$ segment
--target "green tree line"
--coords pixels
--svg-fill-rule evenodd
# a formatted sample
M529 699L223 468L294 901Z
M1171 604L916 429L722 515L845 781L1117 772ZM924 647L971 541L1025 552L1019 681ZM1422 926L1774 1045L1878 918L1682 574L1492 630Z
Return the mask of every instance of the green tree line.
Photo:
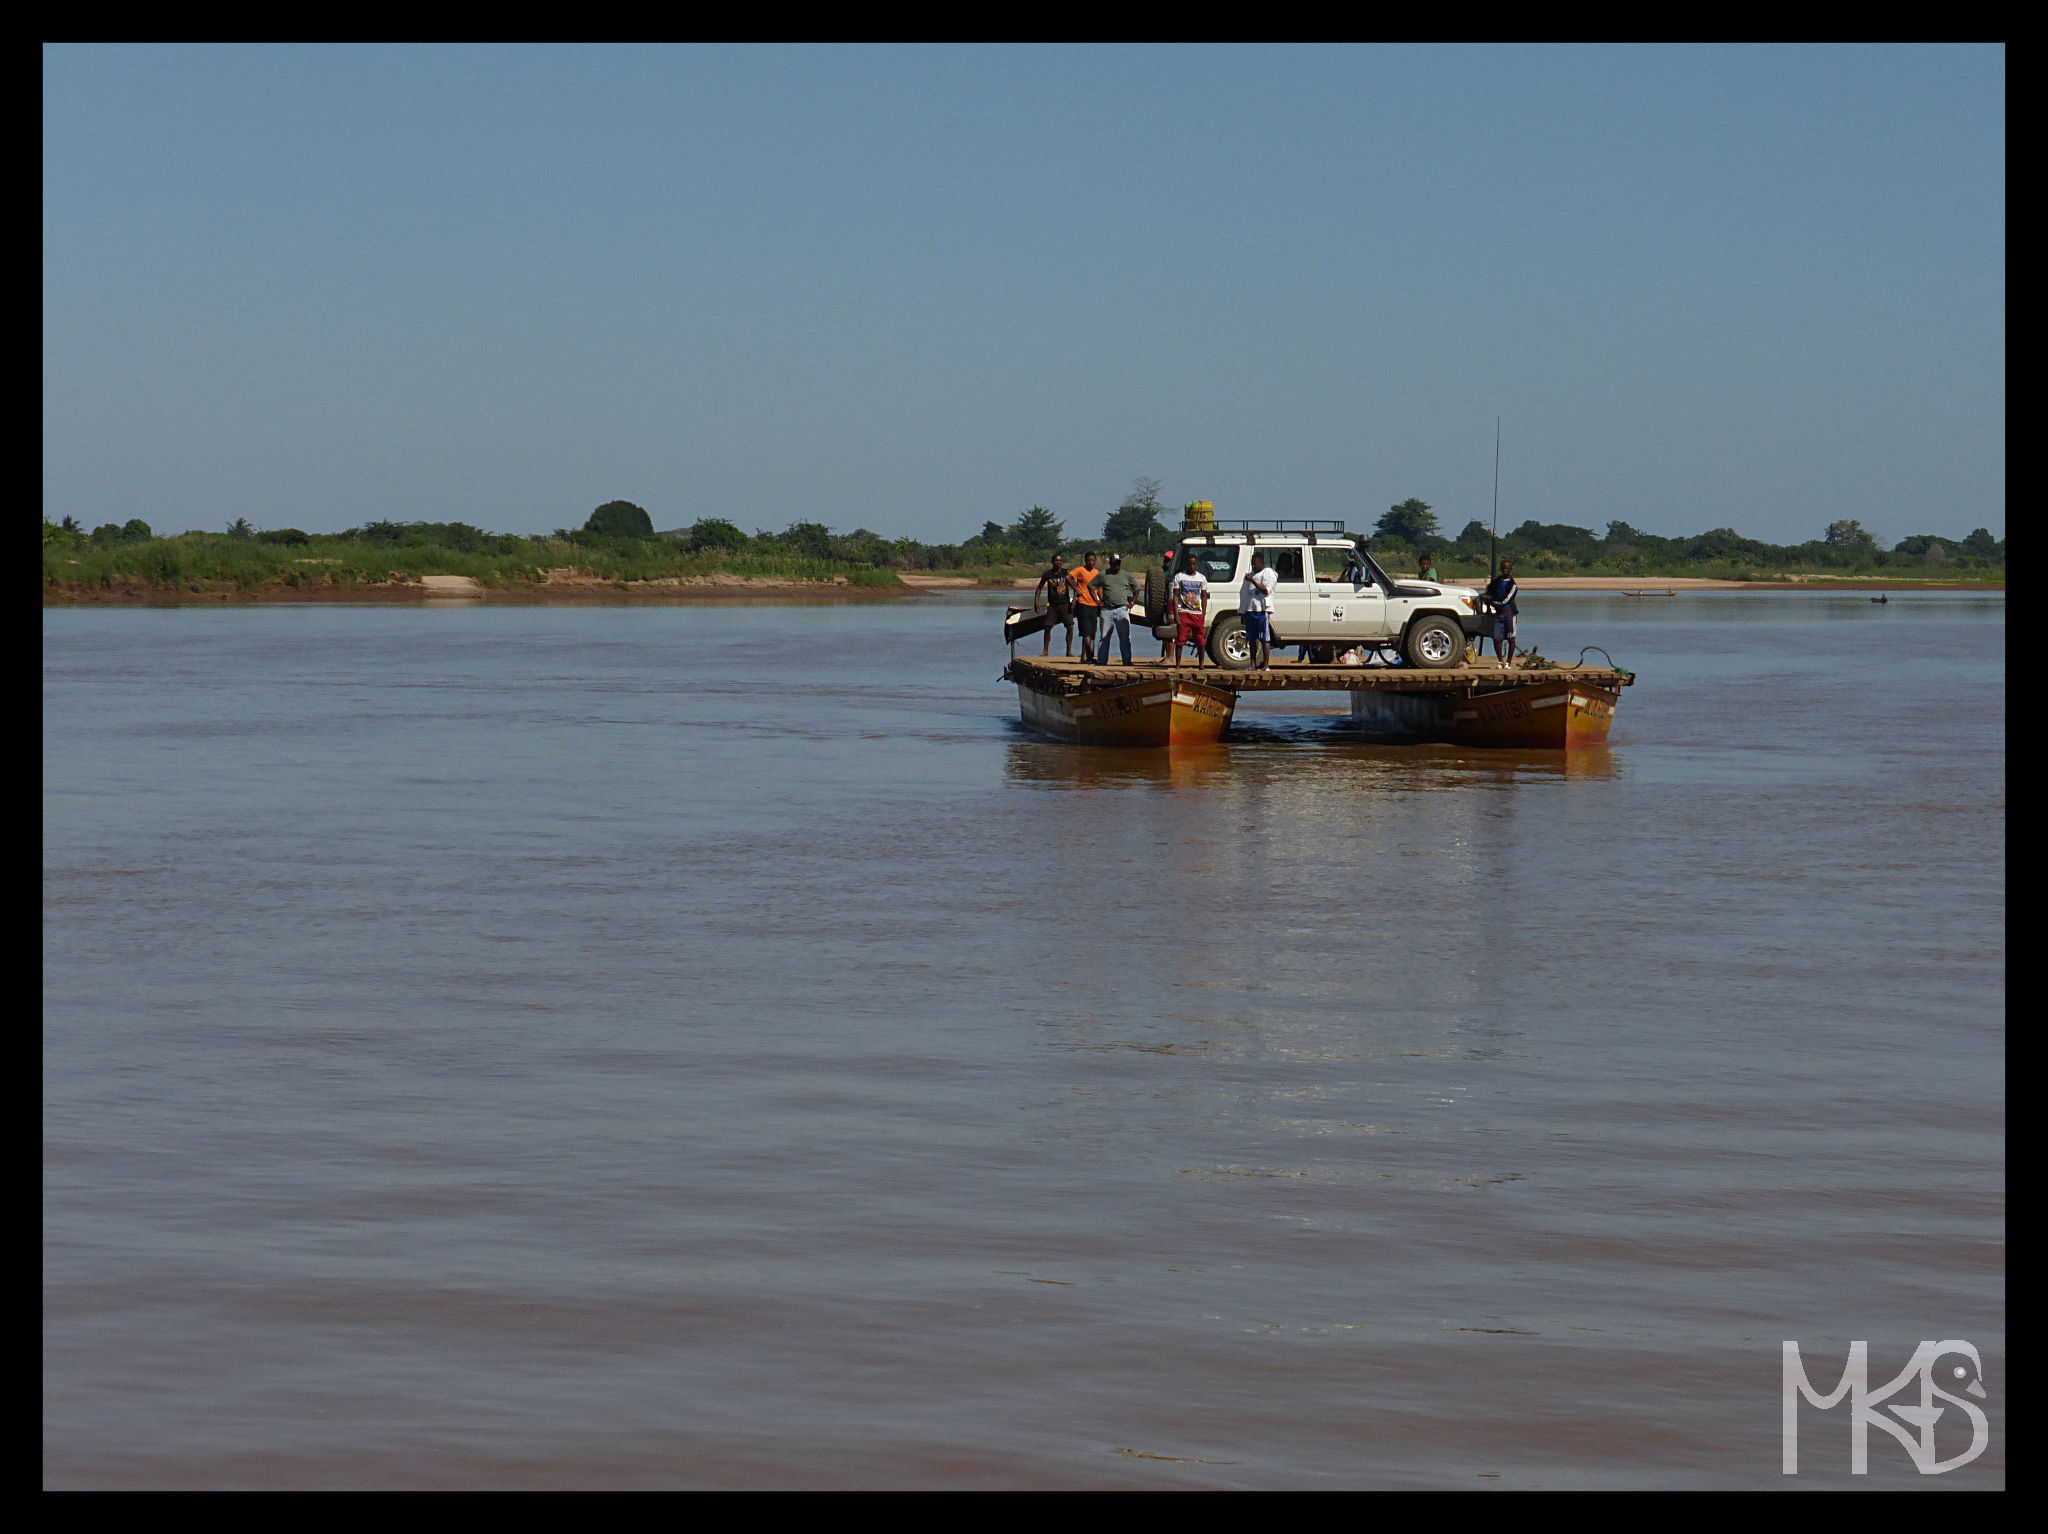
M105 522L88 531L73 518L43 522L44 580L55 584L107 582L127 576L165 584L227 579L239 584L374 581L427 573L468 574L493 586L531 583L564 566L621 581L721 572L892 586L896 572L981 572L993 577L1039 567L1056 551L1074 558L1089 548L1138 556L1171 547L1179 534L1154 479L1142 478L1101 523L1100 535L1073 531L1052 510L1037 504L953 543L930 543L805 520L750 532L720 517L659 531L645 508L624 500L600 504L578 525L536 537L493 533L463 522L375 520L328 535L290 527L256 528L240 517L219 532L195 531L159 538L141 518ZM1664 537L1612 520L1604 531L1530 519L1501 535L1497 550L1526 574L1712 574L1736 576L1810 572L1919 574L2003 579L2005 545L1981 528L1960 539L1915 533L1886 548L1856 521L1837 521L1799 545L1772 545L1721 527L1687 537ZM1444 536L1431 505L1411 497L1377 518L1369 537L1377 558L1396 570L1427 555L1446 577L1488 570L1495 547L1485 524L1470 520L1455 537Z
M1500 535L1497 552L1528 574L1691 574L1706 568L1729 574L1861 572L1981 574L2002 577L2006 544L1982 527L1961 538L1913 534L1887 548L1855 519L1829 523L1818 537L1795 544L1774 544L1746 537L1725 526L1690 536L1668 537L1645 532L1624 521L1609 521L1604 536L1582 526L1527 520ZM1413 497L1391 508L1375 522L1371 545L1383 562L1427 556L1458 568L1489 565L1495 544L1487 524L1471 519L1453 539L1440 533L1432 507Z

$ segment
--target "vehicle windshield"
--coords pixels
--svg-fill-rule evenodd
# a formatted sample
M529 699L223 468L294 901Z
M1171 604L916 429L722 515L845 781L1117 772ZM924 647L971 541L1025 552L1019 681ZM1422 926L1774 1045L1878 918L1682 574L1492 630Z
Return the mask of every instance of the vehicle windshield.
M1386 573L1369 554L1361 553L1355 556L1361 562L1362 570L1359 584L1375 583L1390 591L1394 584L1393 578Z
M1355 549L1343 550L1317 550L1317 560L1320 568L1335 567L1341 559L1341 572L1334 577L1337 581L1358 587L1379 586L1390 588L1392 584L1391 578L1368 556ZM1322 575L1318 579L1331 580L1332 576Z

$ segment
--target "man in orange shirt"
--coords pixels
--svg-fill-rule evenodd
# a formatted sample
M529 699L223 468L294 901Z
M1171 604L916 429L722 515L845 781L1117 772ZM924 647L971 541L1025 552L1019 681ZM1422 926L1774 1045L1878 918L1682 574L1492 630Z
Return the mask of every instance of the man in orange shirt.
M1096 663L1097 636L1101 610L1101 597L1096 553L1090 550L1084 557L1084 564L1070 571L1068 578L1074 588L1077 620L1082 644L1082 660L1086 663Z

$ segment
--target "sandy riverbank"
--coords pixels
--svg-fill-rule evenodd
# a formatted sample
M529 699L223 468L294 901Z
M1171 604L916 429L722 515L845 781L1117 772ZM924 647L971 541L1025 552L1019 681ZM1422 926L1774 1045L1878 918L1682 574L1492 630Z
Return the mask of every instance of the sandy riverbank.
M859 586L842 577L824 581L719 574L636 581L617 581L588 576L553 573L547 581L507 587L489 587L472 577L444 575L342 585L310 580L300 582L274 581L246 587L224 580L159 583L136 577L119 577L108 585L44 584L43 605L159 605L244 603L469 601L534 604L631 599L676 600L735 599L801 599L821 601L902 596L907 588Z
M912 590L1003 590L1005 586L984 584L981 580L970 577L904 572L898 571L897 578L904 586ZM1036 582L1033 578L1009 581L1006 586L1029 590L1035 588Z

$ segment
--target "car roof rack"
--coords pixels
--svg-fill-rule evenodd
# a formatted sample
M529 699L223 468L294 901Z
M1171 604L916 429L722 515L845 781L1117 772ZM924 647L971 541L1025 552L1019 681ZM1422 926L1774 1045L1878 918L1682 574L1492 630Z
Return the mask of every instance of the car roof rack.
M1217 532L1262 532L1345 533L1345 523L1340 519L1219 519L1213 521L1213 530Z

